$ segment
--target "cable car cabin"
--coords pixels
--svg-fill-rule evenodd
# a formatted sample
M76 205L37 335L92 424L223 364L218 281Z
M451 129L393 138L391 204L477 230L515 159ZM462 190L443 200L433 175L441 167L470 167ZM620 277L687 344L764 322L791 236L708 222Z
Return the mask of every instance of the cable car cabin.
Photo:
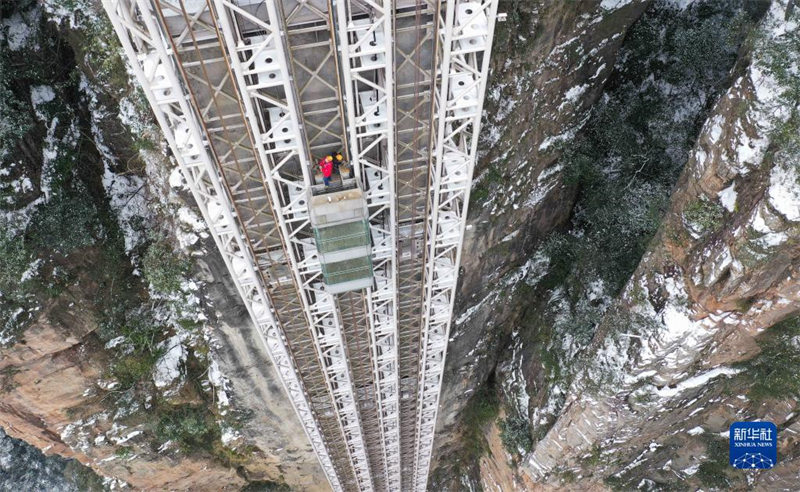
M328 191L325 187L313 186L310 202L310 218L314 233L318 254L327 291L334 294L361 289L371 286L373 282L373 275L371 255L371 242L366 201L363 193L357 186L345 190L338 186L336 191Z

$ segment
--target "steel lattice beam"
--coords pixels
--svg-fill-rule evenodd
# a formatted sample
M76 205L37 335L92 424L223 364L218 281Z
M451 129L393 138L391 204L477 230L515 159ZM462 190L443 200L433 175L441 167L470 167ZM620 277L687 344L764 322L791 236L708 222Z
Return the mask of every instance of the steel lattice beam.
M119 38L177 161L325 473L334 490L420 490L426 487L450 323L497 5L496 0L102 0ZM368 201L375 284L370 289L334 296L326 292L309 219L308 190L314 183L314 152L327 153L345 149Z
M466 221L471 181L475 163L483 102L488 75L489 63L498 0L467 1L463 0L448 0L439 13L439 22L437 52L439 72L435 84L434 142L430 178L430 195L426 234L426 255L424 305L416 429L417 445L415 460L415 490L426 490L445 360Z
M214 240L222 256L240 295L277 370L284 388L319 459L324 472L334 490L343 490L294 358L289 349L284 331L275 318L275 307L255 253L245 236L241 219L235 212L234 199L229 188L222 182L218 168L206 149L206 136L198 123L200 117L189 104L189 98L161 33L153 21L155 17L152 5L146 2L105 0L103 3L135 74L151 106Z
M360 490L371 490L372 481L354 387L347 362L342 324L331 295L322 290L320 262L306 261L316 259L316 251L310 239L307 199L311 181L310 160L303 145L299 124L299 110L291 81L284 34L275 0L248 5L254 13L263 5L261 18L230 1L214 0L222 29L219 31L228 48L230 62L240 91L259 158L266 170L265 179L271 191L282 235L289 243L287 250L292 271L298 284L330 391L336 404L334 408L346 441L352 467ZM269 128L257 116L265 112L276 115ZM249 32L258 34L249 38L244 35Z
M397 324L396 214L394 201L395 189L394 94L393 52L391 48L393 3L389 0L350 0L337 2L336 19L349 139L351 163L367 195L373 244L373 267L376 279L375 287L367 289L366 298L372 365L372 381L379 426L380 443L371 452L382 454L382 459L374 461L383 464L381 489L396 490L400 489L400 459Z

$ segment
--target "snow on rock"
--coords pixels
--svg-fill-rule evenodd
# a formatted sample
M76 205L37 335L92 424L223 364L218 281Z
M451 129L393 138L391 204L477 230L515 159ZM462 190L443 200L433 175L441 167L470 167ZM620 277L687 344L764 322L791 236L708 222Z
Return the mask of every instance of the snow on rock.
M700 465L701 464L696 464L682 470L683 473L688 476L691 476L697 473L699 469Z
M784 232L771 232L773 233L768 233L761 237L755 240L759 245L765 248L769 248L776 247L784 243L788 240L788 235Z
M561 111L568 104L576 105L580 98L585 92L589 88L589 84L582 84L573 87L568 90L564 95L564 102L558 106L558 110Z
M720 202L724 208L730 212L734 212L736 202L737 194L735 190L735 183L732 183L730 186L720 191L718 195Z
M155 370L154 381L157 388L162 389L172 384L181 374L180 365L186 360L186 353L182 344L181 339L178 334L162 342L161 346L166 348L166 353L158 360Z
M673 386L666 386L656 391L658 395L664 397L673 397L687 390L704 386L711 380L720 376L728 376L735 375L743 371L740 369L725 367L716 368L693 377L684 380Z
M770 141L769 136L773 130L787 120L791 113L790 105L786 104L784 94L786 88L781 86L770 68L770 50L756 50L754 54L754 62L750 65L747 80L752 86L755 97L752 108L744 118L732 127L738 140L738 145L734 150L736 159L735 170L743 175L751 168L758 165L763 159ZM767 35L764 42L774 45L782 43L788 32L797 31L798 23L786 21L785 5L774 1L763 23ZM796 73L798 69L798 59L785 61ZM739 87L741 79L734 84ZM750 128L745 130L743 122Z
M715 332L718 323L729 317L731 313L720 313L712 318L694 320L695 313L687 305L688 296L682 278L656 276L655 280L666 291L667 301L658 313L650 302L637 303L633 310L637 314L656 321L655 329L648 328L648 334L641 337L641 346L639 350L637 367L631 369L632 380L639 379L640 374L647 373L656 384L668 384L692 363L697 354ZM645 300L650 295L645 283L638 286L644 291ZM725 253L721 252L719 260L725 260ZM619 357L628 359L624 353ZM617 364L624 363L617 360Z
M216 360L213 360L209 366L208 374L209 382L217 389L217 397L220 407L224 407L229 406L230 402L227 394L228 388L228 381L222 373Z
M768 139L764 137L758 138L752 138L742 130L739 133L739 144L736 150L736 162L742 166L736 169L742 174L746 174L749 166L754 166L761 162L763 158L769 143Z
M16 12L8 18L2 20L0 24L0 39L2 39L5 31L5 38L8 43L8 48L12 51L18 50L26 46L36 26L34 19L38 18L39 13L39 9L30 9L22 14Z
M38 118L43 121L47 119L47 116L39 109L41 105L53 101L55 97L54 91L51 86L43 85L31 86L31 102Z
M773 232L767 224L761 208L760 206L754 214L753 218L750 224L754 230L763 234Z
M115 338L106 343L105 348L107 349L111 349L125 342L127 337L123 336L119 336Z
M539 204L557 184L557 180L555 180L545 184L537 184L532 190L526 199L523 205L528 208L533 208Z
M229 446L241 437L241 434L234 429L223 425L221 434L220 439L223 445Z
M36 276L39 268L42 263L42 259L37 259L30 263L27 269L22 274L20 279L20 283L24 282Z
M516 230L502 238L500 242L506 242L510 241L519 235L520 231L521 230Z
M720 279L726 270L731 264L733 260L729 246L723 246L722 250L712 259L710 264L711 270L709 274L706 277L704 282L706 286L711 286ZM714 254L712 252L709 257Z
M181 222L189 226L194 231L202 231L206 229L205 223L191 210L187 207L181 207L178 211L178 217Z
M503 390L508 396L510 401L516 401L515 408L519 415L527 416L529 412L530 397L527 391L526 382L523 366L524 360L526 353L523 347L523 343L522 339L519 335L519 330L515 330L512 334L513 345L512 350L512 357L510 362L502 368L505 377L503 381Z
M54 169L54 165L59 156L59 149L73 148L77 145L79 134L79 130L74 119L70 124L69 128L60 139L55 135L59 124L59 118L55 117L46 126L46 134L43 143L42 154L43 158L39 188L44 193L45 200L49 200L51 195L51 184L53 177ZM36 114L46 122L46 116L37 109ZM43 97L49 97L46 90L43 90Z
M145 240L144 234L136 225L138 221L150 215L144 196L145 184L139 176L115 174L106 162L102 181L110 200L111 208L115 211L124 236L126 253L130 251Z
M702 434L706 431L701 426L697 426L687 431L688 434L691 435L695 436L696 435Z
M175 233L181 247L185 249L194 244L198 241L200 237L207 237L206 226L205 222L195 213L187 207L181 207L178 211L178 220L187 227L182 227L175 231Z
M710 121L711 127L709 131L709 141L713 144L718 142L720 137L722 133L722 124L724 123L724 119L723 115L718 114L713 117Z
M776 163L770 174L769 202L777 211L787 219L794 222L800 221L800 174L798 171L799 164L795 162Z
M685 9L697 1L698 0L667 0L667 2L666 3L677 9L683 10Z
M152 214L145 199L146 185L145 181L138 176L127 174L118 174L113 171L116 164L116 159L106 144L102 130L103 119L109 112L98 102L97 95L87 78L82 74L80 84L80 88L88 99L92 117L91 126L91 131L94 143L104 163L104 171L102 182L110 201L111 208L117 214L117 221L123 233L126 252L130 252L146 239L140 224L150 218Z
M755 211L750 222L750 226L756 232L761 234L761 236L751 241L763 248L768 248L778 246L788 240L788 233L774 230L767 223L775 224L778 220L771 211L768 206L762 203Z
M600 5L601 8L605 10L615 10L623 7L631 3L632 0L603 0Z

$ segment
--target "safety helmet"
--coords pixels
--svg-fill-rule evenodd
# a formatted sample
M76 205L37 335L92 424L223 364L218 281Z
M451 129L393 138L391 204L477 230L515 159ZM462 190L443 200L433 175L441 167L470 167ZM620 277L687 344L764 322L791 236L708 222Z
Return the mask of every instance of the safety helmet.
M335 156L336 160L338 161L342 161L343 159L343 155L341 153L337 153Z
M333 157L329 155L325 157L325 161L327 162L331 162L333 161Z

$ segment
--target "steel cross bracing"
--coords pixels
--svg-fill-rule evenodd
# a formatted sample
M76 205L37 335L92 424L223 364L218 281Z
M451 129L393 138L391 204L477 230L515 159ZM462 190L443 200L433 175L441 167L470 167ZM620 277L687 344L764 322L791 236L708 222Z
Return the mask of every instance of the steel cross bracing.
M304 243L300 241L300 233L308 224L307 215L303 217L304 186L299 198L292 193L298 186L297 174L308 176L308 170L298 173L296 165L294 176L288 163L292 161L293 153L289 152L276 166L270 166L271 160L266 157L266 142L262 141L263 131L253 131L258 123L249 98L243 97L252 126L248 128L248 122L239 106L239 113L232 113L229 117L243 135L237 142L243 141L249 132L252 144L247 158L253 158L253 166L258 169L262 184L266 184L280 231L272 231L272 237L281 238L283 258L288 260L289 271L282 271L272 279L285 287L287 300L279 304L281 317L291 305L291 325L301 338L308 335L306 327L310 326L313 344L305 349L316 348L316 360L309 356L306 374L310 376L307 380L315 382L318 393L322 396L324 387L317 377L321 365L324 382L333 401L333 414L345 441L350 464L359 488L365 491L371 487L371 477L356 404L354 391L345 354L344 340L339 321L332 304L332 297L321 290L321 274L320 270L302 272L299 268L298 255L302 254ZM206 23L214 25L217 42L209 41L208 45L220 50L221 59L233 61L240 70L236 72L241 84L245 84L238 57L225 58L212 14ZM191 23L186 30L192 33L196 28L199 35L208 34L209 29L205 23ZM209 86L216 88L223 84L212 73ZM285 178L284 189L277 189L275 177ZM324 435L337 435L333 421ZM205 53L197 56L204 65L211 58ZM269 149L276 150L276 142L270 142ZM290 344L297 344L297 339L290 335ZM268 11L274 11L272 3L267 1ZM162 16L163 24L169 29L168 20ZM230 66L223 78L230 78ZM172 32L173 39L184 35ZM265 88L258 87L261 92L266 93ZM235 87L231 87L231 93L236 93ZM277 155L272 153L269 157L273 159ZM183 5L184 17L188 17ZM275 33L267 32L268 38ZM272 36L276 43L279 38ZM298 184L304 183L301 177ZM261 171L266 168L266 175Z
M426 230L423 327L419 371L418 416L416 425L417 447L415 462L415 489L424 490L427 484L445 359L467 213L471 181L476 157L483 101L488 76L489 62L498 0L467 1L463 0L450 0L438 11L437 74L434 84L433 150L429 200Z
M458 265L496 5L496 0L468 2L461 0L104 0L104 5L192 193L275 366L306 433L334 490L407 490L424 488L428 471L446 343ZM306 191L316 181L312 169L315 157L340 149L350 153L356 176L368 199L375 282L374 287L333 297L326 292L310 225Z
M363 290L358 292L347 292L337 296L337 308L341 316L344 329L347 334L347 356L350 363L357 394L357 398L362 424L365 430L365 437L376 490L391 490L386 486L385 467L380 419L380 404L377 400L378 393L375 388L373 370L375 358L369 333L370 329L367 313L367 296Z
M392 2L388 0L351 0L337 2L336 17L350 149L350 159L356 175L366 193L373 244L373 269L376 281L376 287L365 289L366 312L369 328L369 344L372 348L372 382L375 391L364 411L372 415L376 410L379 423L375 444L371 446L370 453L376 457L375 465L382 464L383 477L377 482L378 469L373 468L379 490L400 490L400 437L397 345L397 298L395 182L394 108L392 34Z
M273 297L280 296L278 317L284 326L294 353L307 352L300 372L307 387L313 387L316 398L312 397L312 403L318 402L328 425L322 432L325 437L338 438L337 426L344 438L346 451L329 448L329 453L337 453L342 459L333 461L349 472L342 454L346 454L358 488L365 490L371 486L370 474L340 326L333 310L321 313L312 310L312 302L325 306L326 298L314 299L311 284L315 278L303 279L297 267L296 249L293 243L299 228L290 235L284 220L286 210L280 202L280 198L288 199L290 190L276 190L271 172L263 173L268 161L258 162L264 152L263 143L254 141L261 135L250 129L241 104L233 95L237 93L213 13L208 2L187 5L183 3L176 9L171 2L155 2L156 10L167 34L196 106L203 109L201 121L208 131L222 130L224 135L210 133L209 146L223 169L240 183L250 179L254 188L244 188L248 195L264 191L264 197L258 197L260 208L254 211L260 224L270 224L266 211L272 212L271 230L248 234L252 243L272 240L280 246L265 252L271 261L281 258L281 268L270 265L272 271L269 279ZM174 9L182 16L185 24L166 16L164 9ZM311 328L311 344L298 347L297 342L307 337ZM237 101L226 111L225 103L230 99ZM220 102L219 94L228 94L228 98ZM198 73L191 74L196 65L202 69ZM211 64L222 59L220 68ZM346 488L350 481L344 480Z
M224 105L236 100L224 87L229 77L216 67L206 65L224 59L222 51L202 54L194 59L185 55L172 36L182 40L190 39L195 51L199 51L198 39L212 46L214 38L207 31L201 34L191 31L196 26L216 30L210 17L204 19L204 8L189 15L183 8L140 1L135 4L106 2L106 7L155 112L235 280L262 335L311 442L334 489L341 489L340 478L348 487L355 466L351 461L345 466L342 454L345 446L336 444L341 438L342 418L337 418L319 371L320 340L307 341L308 323L296 301L296 287L291 284L291 272L286 267L286 253L270 248L276 242L281 245L269 204L257 186L248 188L248 184L260 182L263 190L264 176L254 180L258 166L244 143L247 135L231 134L245 131L244 123L230 124L236 113ZM328 355L340 355L338 365L343 366L344 352L340 336L337 350L329 350ZM173 9L184 21L166 18L163 9ZM264 325L263 317L277 318L277 324ZM335 381L331 385L353 388L342 381ZM197 92L203 85L208 92L198 97ZM215 73L219 80L212 84L209 73ZM164 33L155 22L156 17L161 20ZM168 22L180 32L170 33ZM280 316L272 307L280 304ZM205 151L206 144L213 158Z
M321 157L339 150L348 151L346 137L340 75L338 63L336 29L333 24L330 0L283 0L278 2L282 11L293 81L297 94L305 130L307 145L312 156Z
M397 157L396 174L397 190L395 201L397 205L399 226L398 245L398 308L401 409L401 454L403 490L410 490L413 486L413 467L416 447L417 391L422 302L423 246L428 187L429 150L431 107L431 93L430 82L433 71L433 47L434 31L433 14L438 7L438 1L417 0L402 8L396 9L394 14L395 64L396 88L395 92Z
M311 184L309 158L302 143L294 88L290 82L283 26L274 0L242 5L224 0L215 0L223 37L230 53L230 62L236 77L260 159L266 169L266 182L279 203L274 204L283 237L288 239L288 250L290 261L313 332L319 355L345 438L358 485L361 490L371 490L372 480L364 434L346 355L344 333L332 296L322 289L321 269L311 235L306 191ZM252 14L260 11L261 19ZM257 118L266 113L270 118Z
M266 277L260 265L265 259L259 258L245 234L246 222L240 214L230 187L225 183L218 165L207 150L208 135L199 125L200 117L190 103L190 97L182 83L164 35L155 24L156 14L152 4L146 1L104 0L104 5L139 82L150 104L208 227L272 361L276 368L285 389L324 471L334 490L343 490L339 477L347 477L346 471L334 465L328 449L332 442L323 437L314 406L301 378L297 355L290 352L284 329L276 319L273 300Z

